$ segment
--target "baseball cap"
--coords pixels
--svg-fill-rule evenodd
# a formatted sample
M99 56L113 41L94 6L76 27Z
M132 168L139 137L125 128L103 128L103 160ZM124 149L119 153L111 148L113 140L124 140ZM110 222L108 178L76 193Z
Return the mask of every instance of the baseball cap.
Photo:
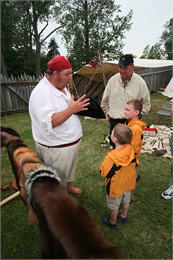
M65 70L71 68L71 64L70 63L65 57L60 55L57 55L53 58L47 63L48 69L47 71L58 71Z
M130 63L134 63L133 56L130 54L126 54L124 55L123 55L120 57L118 65L123 65L121 66L127 67Z

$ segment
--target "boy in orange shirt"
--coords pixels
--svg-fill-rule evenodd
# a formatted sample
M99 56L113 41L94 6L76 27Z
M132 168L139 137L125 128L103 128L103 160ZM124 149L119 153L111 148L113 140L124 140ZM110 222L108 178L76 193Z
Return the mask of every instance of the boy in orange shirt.
M123 223L128 223L127 215L129 207L130 197L131 193L131 189L135 188L136 183L135 172L136 163L136 159L134 155L134 151L131 145L127 144L132 138L132 133L131 129L127 126L119 123L115 127L112 132L111 137L112 142L114 142L116 146L111 152L107 151L108 154L105 157L100 167L101 176L106 178L105 181L107 193L106 196L108 206L111 210L111 217L108 217L105 215L102 216L102 220L104 224L108 226L112 229L116 229L117 227L116 220L120 218ZM123 204L121 214L118 210L121 203Z
M145 123L140 120L141 116L142 106L142 102L136 99L135 99L127 102L125 108L125 117L128 121L128 125L132 131L133 133L132 139L130 143L132 146L134 150L137 162L137 166L139 165L140 156L140 152L142 147L143 141L143 134L144 134L143 130L146 126L146 123ZM133 202L134 198L134 194L135 190L134 188L131 192L131 199ZM136 181L138 181L140 177L137 172L137 167L136 168Z

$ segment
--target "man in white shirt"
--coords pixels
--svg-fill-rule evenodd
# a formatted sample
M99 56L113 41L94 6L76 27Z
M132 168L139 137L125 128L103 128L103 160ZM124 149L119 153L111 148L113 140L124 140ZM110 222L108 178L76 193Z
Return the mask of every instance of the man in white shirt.
M57 55L47 63L48 69L44 77L37 85L32 92L29 101L29 112L32 124L32 132L38 154L40 158L45 164L50 166L55 169L63 184L67 185L67 191L78 194L83 193L79 188L74 188L71 184L74 179L79 148L82 135L82 127L79 119L76 113L87 110L87 106L89 105L89 99L85 99L86 95L84 95L74 102L74 95L71 96L66 87L70 83L72 70L71 65L67 59L63 56Z
M134 64L133 56L131 54L121 55L118 65L119 65L119 72L110 78L108 82L102 97L101 106L104 112L108 117L110 125L110 136L112 131L117 123L126 123L125 114L125 107L126 103L130 100L137 99L142 101L143 106L142 115L147 114L151 107L150 102L150 93L146 84L143 78L139 75L133 72ZM114 144L110 141L111 144L114 148Z

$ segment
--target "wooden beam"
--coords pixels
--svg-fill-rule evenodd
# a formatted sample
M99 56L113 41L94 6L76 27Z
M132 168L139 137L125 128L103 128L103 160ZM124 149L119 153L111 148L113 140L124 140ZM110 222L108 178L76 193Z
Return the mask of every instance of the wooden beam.
M4 205L6 203L16 197L20 194L20 191L17 191L17 192L13 194L7 198L0 202L0 206Z
M24 98L16 91L11 87L8 85L9 86L5 86L16 95L22 100L26 103L29 104L28 100L27 100Z

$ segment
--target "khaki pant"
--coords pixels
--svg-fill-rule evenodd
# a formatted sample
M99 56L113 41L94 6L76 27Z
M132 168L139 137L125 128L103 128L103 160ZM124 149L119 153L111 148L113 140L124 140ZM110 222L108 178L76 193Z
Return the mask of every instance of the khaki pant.
M109 197L106 193L106 197L107 205L111 210L117 210L119 207L121 202L123 204L128 204L130 201L131 190L128 191L125 191L124 194L118 197L110 198L112 197Z
M78 143L70 146L59 148L50 148L43 146L36 142L35 141L36 149L40 158L46 166L49 166L56 170L59 177L60 177L62 185L63 184L67 184L67 182L71 182L74 180L75 176L76 166L80 144L81 140Z

